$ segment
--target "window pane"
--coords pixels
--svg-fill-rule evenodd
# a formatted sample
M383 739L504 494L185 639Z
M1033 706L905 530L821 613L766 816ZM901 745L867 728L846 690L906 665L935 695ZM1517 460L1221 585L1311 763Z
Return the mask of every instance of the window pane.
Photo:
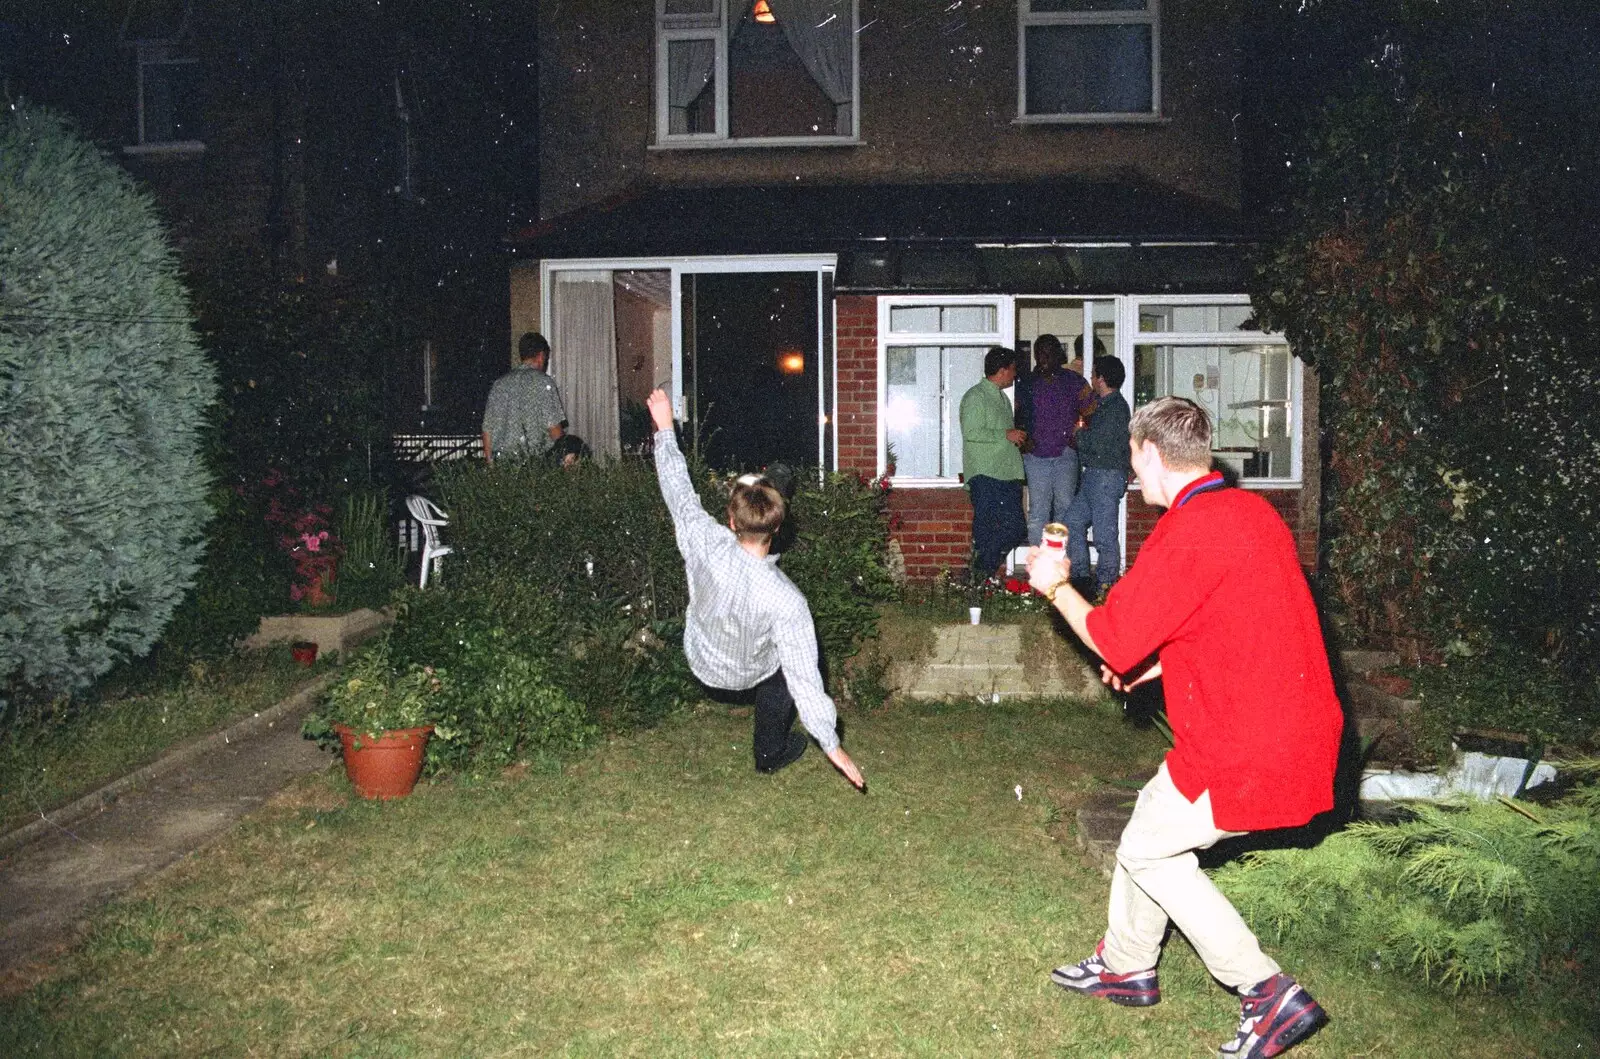
M144 143L165 143L201 140L200 119L199 64L195 62L146 63L143 68L144 106Z
M699 14L712 15L717 13L717 0L665 0L664 9L665 14L669 16L678 15L695 15Z
M997 328L997 309L991 305L971 305L969 306L950 306L942 309L941 331L948 333L966 334L971 333L993 333Z
M731 138L836 136L852 134L853 48L848 6L828 17L819 29L794 35L779 22L757 22L747 2L743 16L732 26L728 48L729 126ZM780 18L788 17L786 8L780 8Z
M936 477L941 474L940 351L939 347L892 347L887 350L884 414L886 442L894 449L897 476Z
M1202 347L1138 345L1135 356L1135 406L1142 405L1162 396L1182 396L1205 407L1213 422L1213 449L1219 466L1230 468L1241 478L1292 478L1295 470L1290 464L1292 451L1290 374L1293 362L1288 349L1282 346L1240 346Z
M1253 312L1249 304L1213 304L1207 305L1143 306L1140 310L1140 329L1141 333L1160 332L1219 333L1258 330L1252 326Z
M1025 28L1027 114L1139 113L1152 111L1151 28L1148 24L1124 25L1034 25Z
M945 349L945 374L944 381L948 409L949 427L945 441L945 477L955 477L963 471L962 442L959 419L959 404L965 393L983 379L983 364L986 348L970 347Z
M993 305L944 305L898 306L890 308L890 332L905 333L993 334L997 329L997 308Z
M668 90L669 135L707 134L716 132L715 39L668 40Z
M886 349L884 417L886 443L894 450L897 477L956 477L961 471L961 439L959 427L959 402L968 389L981 380L985 347L899 346Z
M890 331L904 333L934 333L940 331L940 310L938 306L898 306L890 308Z
M1144 11L1148 9L1147 0L1031 0L1030 9L1032 13L1070 13L1116 11Z

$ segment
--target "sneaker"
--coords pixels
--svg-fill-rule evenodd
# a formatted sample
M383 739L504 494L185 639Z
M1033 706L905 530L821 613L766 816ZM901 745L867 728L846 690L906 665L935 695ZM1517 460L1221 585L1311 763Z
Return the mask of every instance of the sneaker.
M805 752L808 742L807 736L797 731L791 731L788 736L784 751L776 761L765 767L757 763L756 771L768 774L774 773L797 761Z
M1076 964L1056 968L1051 974L1051 981L1061 988L1087 996L1100 997L1122 1006L1147 1007L1159 1003L1160 997L1157 972L1155 968L1121 974L1108 971L1102 959L1104 943L1102 939L1092 956Z
M1221 1059L1265 1059L1278 1055L1308 1037L1327 1021L1327 1016L1318 1003L1289 975L1280 973L1241 993L1242 1010L1240 1023L1235 1039L1222 1045L1218 1053Z

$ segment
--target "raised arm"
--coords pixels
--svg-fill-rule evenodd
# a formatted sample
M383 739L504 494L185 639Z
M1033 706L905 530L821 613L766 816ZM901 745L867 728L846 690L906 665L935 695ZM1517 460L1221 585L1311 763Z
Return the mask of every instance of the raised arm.
M703 508L689 476L686 461L678 447L674 430L671 403L664 390L656 389L649 396L646 403L656 430L654 441L654 459L661 491L675 526L681 549L687 537L699 534L707 527L715 527L719 524Z

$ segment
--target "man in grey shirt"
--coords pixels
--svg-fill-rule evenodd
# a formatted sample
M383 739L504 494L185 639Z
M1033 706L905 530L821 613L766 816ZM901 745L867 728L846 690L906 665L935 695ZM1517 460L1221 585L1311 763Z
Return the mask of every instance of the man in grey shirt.
M492 463L496 457L513 454L543 455L563 436L566 417L559 388L547 373L550 351L549 343L538 332L527 332L519 340L519 364L494 382L489 393L482 425L483 450L486 461Z
M650 393L647 404L655 428L654 455L660 487L674 524L677 543L685 561L689 595L684 652L696 677L711 687L740 691L755 688L754 758L758 772L775 772L799 758L806 748L805 736L791 731L795 714L835 766L860 790L866 785L860 771L839 744L836 708L822 686L814 628L807 601L769 554L772 537L786 514L784 498L767 480L747 475L738 481L729 500L727 525L720 524L700 505L674 434L672 404L663 389Z

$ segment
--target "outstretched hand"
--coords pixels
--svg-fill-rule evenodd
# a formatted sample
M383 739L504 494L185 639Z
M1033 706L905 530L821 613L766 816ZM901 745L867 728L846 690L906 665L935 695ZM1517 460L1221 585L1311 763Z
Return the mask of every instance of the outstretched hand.
M646 405L652 419L656 431L672 429L674 419L671 400L663 389L657 388L650 393L646 400Z
M865 791L865 780L859 769L841 747L827 752L828 759L858 790Z

